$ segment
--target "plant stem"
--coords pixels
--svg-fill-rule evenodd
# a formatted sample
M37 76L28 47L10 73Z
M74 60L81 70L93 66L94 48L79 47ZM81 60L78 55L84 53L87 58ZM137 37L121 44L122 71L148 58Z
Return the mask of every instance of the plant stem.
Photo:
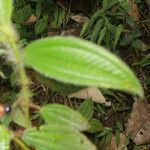
M13 138L14 142L20 146L23 150L31 150L18 138Z
M21 55L17 46L17 45L16 41L12 38L9 38L9 43L12 49L13 54L15 58L14 64L19 74L21 87L21 93L20 91L21 96L20 97L22 101L23 99L23 103L25 107L23 108L25 115L26 125L25 123L26 128L29 128L30 126L29 111L30 95L29 87L28 86L29 82L27 77L26 74L24 66Z
M24 106L24 108L21 108L24 110L25 116L25 122L26 120L25 127L28 128L31 126L31 125L29 117L29 111L30 95L30 91L28 86L29 82L27 77L26 74L26 73L22 59L21 53L20 52L17 46L17 42L16 41L17 37L14 29L12 25L11 24L7 26L3 26L0 30L4 35L5 42L6 40L10 47L10 56L11 54L13 58L14 57L15 61L14 59L13 62L19 74L20 79L18 83L21 84L21 93L20 91L21 96L19 98L24 102L22 102Z

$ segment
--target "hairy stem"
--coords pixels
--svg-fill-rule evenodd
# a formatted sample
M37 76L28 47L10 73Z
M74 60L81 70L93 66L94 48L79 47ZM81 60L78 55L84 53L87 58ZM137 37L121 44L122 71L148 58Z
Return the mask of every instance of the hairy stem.
M4 27L0 28L0 32L2 32L4 36L4 40L6 44L6 40L9 46L8 50L9 48L10 55L14 55L12 57L14 58L13 62L15 66L15 68L19 74L19 80L18 82L21 86L20 98L19 96L20 100L21 99L24 106L24 108L22 108L24 111L26 123L25 121L25 127L28 128L31 126L29 116L29 111L30 95L30 91L28 85L29 83L24 66L22 59L21 53L20 52L18 48L16 40L17 38L15 31L12 25L11 24L7 26L2 26Z
M22 142L24 141L22 141L18 138L13 138L13 141L18 145L24 150L31 150Z
M15 43L12 39L10 42L10 43L13 53L15 57L16 63L15 61L15 66L20 76L21 91L20 94L21 100L23 100L23 104L27 107L24 107L25 114L26 126L27 128L30 127L29 111L30 95L28 84L28 78L27 78L24 66L21 55L18 49L16 42Z
M13 61L15 68L17 71L19 75L19 79L18 83L21 85L21 89L19 97L22 101L22 103L23 103L25 107L23 108L25 116L26 124L25 122L25 127L28 128L32 125L30 125L29 112L30 95L30 91L28 85L29 83L24 66L22 59L22 57L17 45L15 35L15 30L14 32L13 27L9 28L9 26L7 31L11 31L12 32L7 32L4 30L2 30L2 31L9 46L9 50L10 56L11 54L14 59ZM5 28L7 29L6 26Z

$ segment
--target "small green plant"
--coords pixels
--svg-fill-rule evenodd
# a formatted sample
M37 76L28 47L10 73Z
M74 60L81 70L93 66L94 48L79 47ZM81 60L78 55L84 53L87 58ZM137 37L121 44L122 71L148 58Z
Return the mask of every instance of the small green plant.
M81 32L81 36L82 36L98 44L102 44L106 45L106 47L113 50L115 49L117 45L121 35L125 30L122 24L125 19L127 18L130 8L128 2L124 0L120 1L114 0L104 0L101 2L101 6L103 6L91 17L90 21L85 24L82 31Z
M149 48L148 47L145 43L140 40L140 38L142 34L139 28L139 27L134 19L134 17L129 15L131 10L130 5L127 0L120 0L122 1L114 0L103 0L100 4L99 10L93 14L90 20L84 25L82 30L81 32L81 36L85 38L94 42L99 45L101 44L113 51L117 49L120 46L128 46L129 49L129 45L132 49L139 50L146 50Z
M135 76L129 68L118 58L112 54L111 54L105 49L83 40L70 37L57 37L42 39L29 44L22 52L18 43L18 38L11 22L11 17L13 8L12 5L12 0L0 0L0 41L5 49L3 55L7 56L6 60L12 63L12 67L18 76L18 86L21 88L16 100L12 106L12 110L9 115L9 119L24 128L23 133L18 135L13 130L8 128L5 124L0 124L0 146L1 150L8 150L10 146L10 141L12 140L24 150L29 150L29 147L33 147L38 150L48 150L52 149L59 150L96 150L95 146L80 132L85 131L90 129L91 132L100 131L101 127L94 124L98 124L98 119L87 121L91 118L89 116L85 116L85 118L79 113L65 106L56 104L46 105L42 107L35 105L31 102L31 92L29 89L29 81L26 72L25 67L30 67L45 76L62 82L83 86L94 86L104 88L110 88L125 91L136 94L142 97L144 96L143 90ZM39 114L43 118L44 122L40 127L32 127L32 124L29 112L30 107L38 110ZM105 135L105 133L101 133L99 136ZM8 108L4 111L8 112ZM95 128L91 128L92 125Z
M56 7L53 13L51 21L51 28L57 29L60 28L60 27L63 23L65 19L65 9L59 6L56 6Z
M25 0L16 0L14 3L14 10L12 15L12 19L14 22L16 27L20 34L20 38L23 39L33 39L33 37L37 38L39 36L45 37L47 34L49 30L57 29L63 26L65 22L66 19L65 12L66 14L65 9L57 5L55 1L54 3L53 0L34 0L33 2L29 2Z
M147 54L146 56L141 59L143 60L140 60L140 61L133 64L134 65L139 65L141 67L145 67L149 65L150 65L150 54Z

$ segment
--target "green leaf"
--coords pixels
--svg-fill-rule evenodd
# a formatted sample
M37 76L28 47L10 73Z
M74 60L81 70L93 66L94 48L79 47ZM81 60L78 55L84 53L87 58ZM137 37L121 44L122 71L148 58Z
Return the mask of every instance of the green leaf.
M106 9L107 4L108 6L109 0L103 0L102 3L103 10L104 9Z
M91 41L95 41L97 38L99 32L103 24L103 19L99 19L96 24L95 23L94 29L91 36Z
M123 30L123 28L122 24L121 24L117 26L115 36L115 40L113 44L113 49L115 49L118 42L121 34Z
M89 123L91 127L92 128L88 131L91 133L93 133L101 131L103 128L103 127L102 123L98 120L94 118L92 118L89 122Z
M11 117L12 121L19 125L19 126L26 127L27 127L25 116L25 108L24 107L16 106L12 113L11 112Z
M92 118L93 114L94 110L93 112L94 108L94 104L92 100L88 100L84 101L81 105L80 104L79 111L82 115L84 117L88 120L90 120Z
M59 28L63 23L65 19L65 9L60 7L59 10L59 15L57 23L57 28Z
M109 18L105 17L104 16L105 24L105 25L110 32L115 35L116 31L116 29L117 27L110 22Z
M97 137L102 137L108 135L110 133L112 133L112 129L108 127L104 127L102 131L101 130L100 135L99 133Z
M105 146L106 148L105 143L105 137L103 137L103 139L102 137L98 143L98 147L97 145L98 149L104 149Z
M51 27L53 28L57 28L59 15L59 7L56 6L53 13L51 20Z
M35 25L35 33L36 35L40 34L46 29L48 22L48 16L44 16L43 18L38 21Z
M142 150L141 146L139 146L135 145L133 150Z
M126 21L129 25L133 27L135 24L135 18L132 16L128 16L126 19Z
M100 17L101 11L98 11L95 13L94 14L84 27L83 28L85 29L82 29L81 36L83 36L84 37L87 32L91 30L91 27L92 29L94 25L96 20Z
M53 125L48 125L50 126L41 126L39 130L37 130L34 128L29 129L24 132L23 139L26 144L35 148L38 150L96 150L95 146L82 134L77 131L71 129L66 127Z
M105 143L107 146L110 142L112 137L112 132L110 132L106 135L105 139Z
M83 117L77 112L66 106L57 104L50 104L52 105L47 105L42 108L41 111L40 110L42 116L47 123L50 124L65 126L69 128L71 128L75 130L82 131L89 129L90 127L86 119Z
M29 16L30 18L32 11L30 3L29 5L27 5L22 8L18 10L13 12L12 18L14 22L18 23L22 23L28 19L29 19Z
M100 91L103 93L104 96L105 94L114 98L120 103L122 103L122 98L121 98L114 92L110 90L105 89Z
M0 125L0 150L9 150L10 140L10 134L6 127L2 125Z
M12 7L12 0L0 0L0 25L3 24L3 25L8 24L11 22Z
M89 26L88 23L89 25L89 21L85 22L80 33L80 36L82 36L86 33L87 35L87 26Z
M117 128L115 131L115 137L117 148L119 146L120 142L120 132Z
M59 28L62 24L64 22L65 16L65 9L61 7L57 7L59 6L55 7L55 8L52 19L51 20L51 27L54 28Z
M115 5L121 2L117 0L111 0L106 6L106 8L107 10L114 6ZM104 0L104 1L105 1L106 0Z
M131 70L127 66L127 65L114 55L110 53L105 49L86 41L79 39L71 37L54 37L52 38L42 39L35 42L26 47L24 54L24 63L28 66L38 71L47 77L53 78L66 83L70 83L83 86L92 86L104 88L109 88L128 91L140 95L138 96L143 96L143 90L137 79Z
M23 7L25 4L26 6L26 4L25 0L13 0L14 4L16 8Z
M121 1L119 5L128 13L130 13L132 8L132 6L128 1L124 0L122 1Z
M132 42L132 46L133 46L135 50L145 51L149 49L147 44L146 44L142 41L138 39Z
M139 66L144 67L150 65L150 54L147 54L142 60L138 62L133 64L134 65L141 65Z
M37 19L39 19L41 15L42 9L41 2L37 2L36 7L36 13Z
M149 54L143 58L140 62L140 65L143 67L150 65L150 54Z
M116 128L121 132L123 132L123 127L121 123L121 121L120 123L117 119L116 122Z
M104 29L105 32L104 33L105 33L103 41L105 42L106 47L111 49L113 45L112 40L112 35L110 31L106 28L108 30L105 31L105 26Z
M98 145L98 149L105 149L110 142L112 137L112 132L108 132L106 135L101 137L99 142Z
M105 27L100 31L99 36L97 43L97 44L101 44L102 41L104 37L107 30L107 28Z

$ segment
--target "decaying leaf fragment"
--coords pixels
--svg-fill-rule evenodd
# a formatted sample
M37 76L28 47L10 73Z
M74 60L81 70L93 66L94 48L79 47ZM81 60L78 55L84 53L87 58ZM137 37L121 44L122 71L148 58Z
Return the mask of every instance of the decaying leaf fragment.
M129 0L129 5L130 3L131 9L130 16L133 16L136 21L139 21L140 19L140 14L139 13L137 4L135 0Z
M89 18L83 14L80 13L80 14L75 15L71 16L71 19L80 24L84 24L85 22L89 21Z
M82 26L75 26L77 27L73 27L67 30L62 31L60 35L67 36L79 36L82 28L80 27Z
M130 136L137 145L146 144L150 144L150 103L149 105L146 101L142 100L138 100L134 102L133 109L131 115L131 119L129 119L127 124L126 131L127 134L130 135Z
M106 102L106 100L104 96L102 94L98 88L94 87L90 87L86 88L77 92L67 95L70 97L68 98L74 98L72 97L82 99L88 99L92 98L93 101L99 103L103 103L109 106L110 104L110 102Z
M23 23L26 25L28 25L36 22L37 21L37 17L33 14L31 14L30 18Z

